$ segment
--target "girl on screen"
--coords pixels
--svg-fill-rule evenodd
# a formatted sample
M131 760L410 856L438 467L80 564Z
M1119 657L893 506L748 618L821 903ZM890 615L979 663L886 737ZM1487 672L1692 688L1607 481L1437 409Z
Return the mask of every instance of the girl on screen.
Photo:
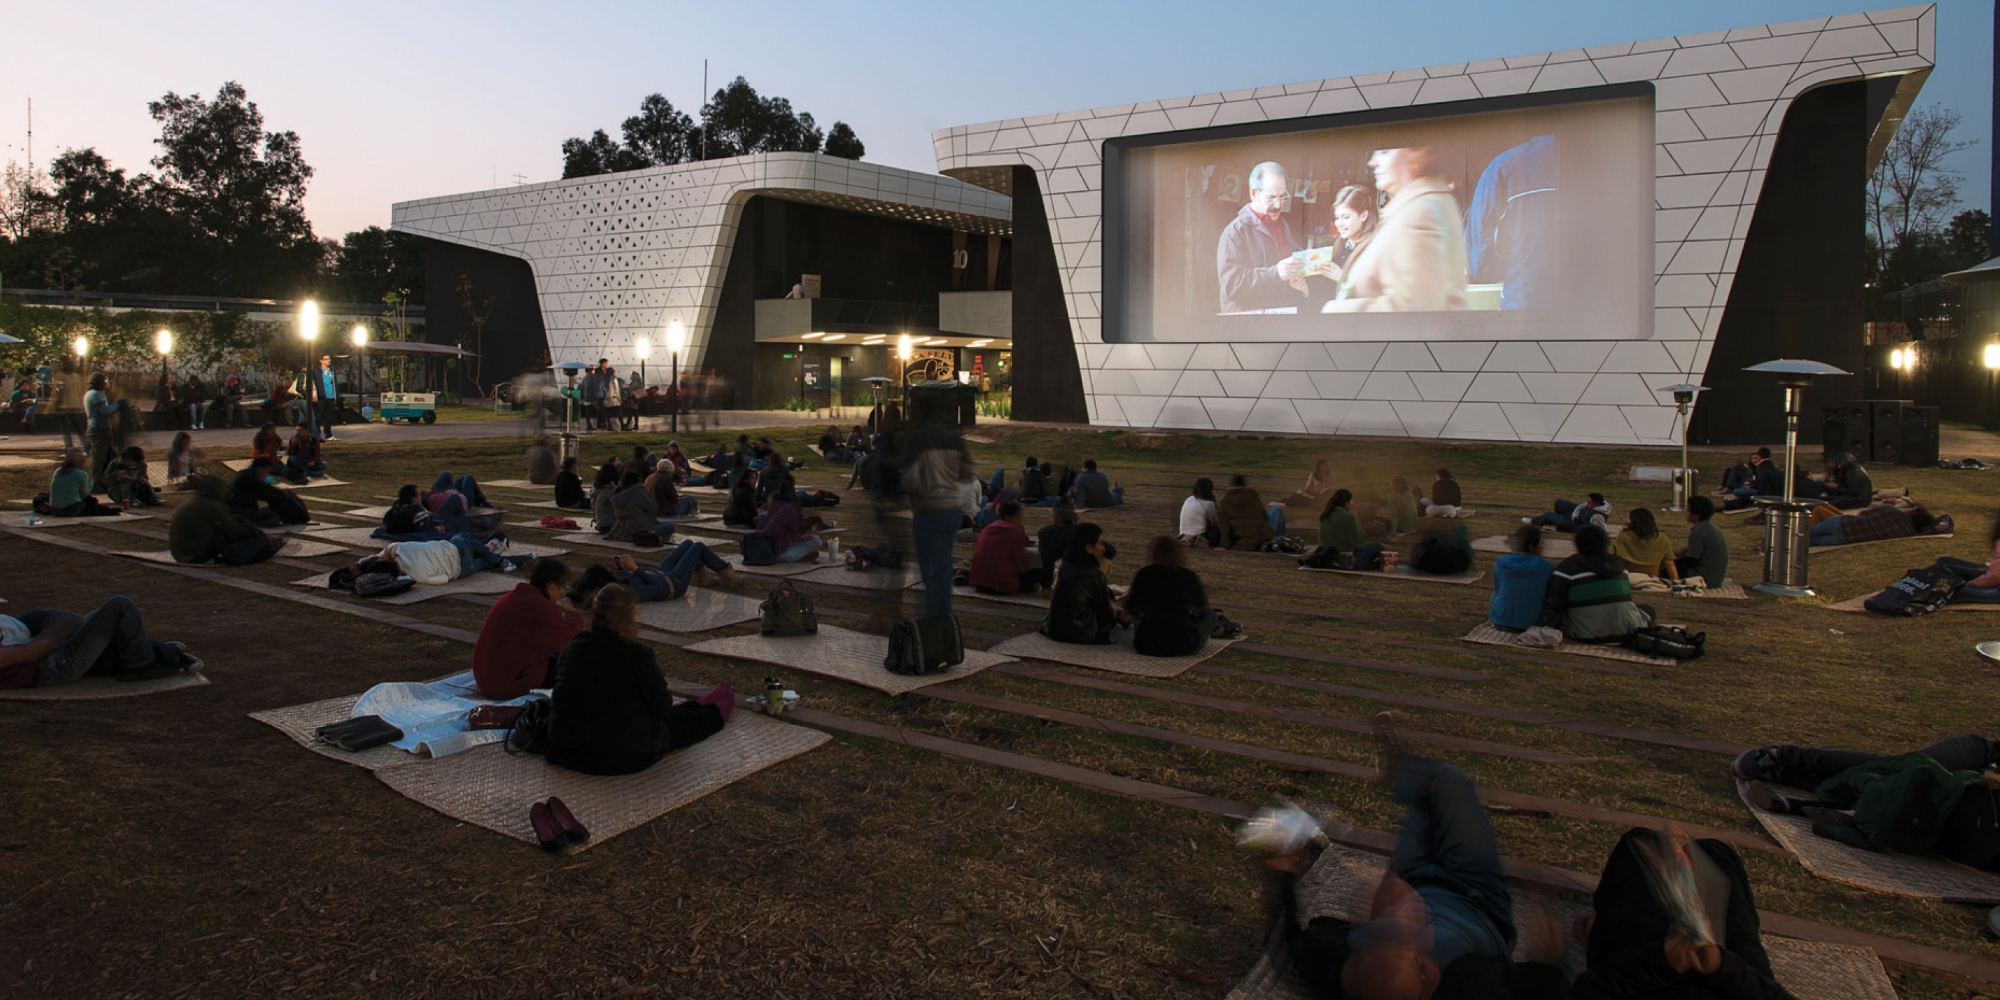
M1348 185L1341 188L1334 197L1332 219L1339 241L1335 249L1333 260L1343 273L1349 261L1363 249L1375 233L1378 214L1375 192L1360 185Z

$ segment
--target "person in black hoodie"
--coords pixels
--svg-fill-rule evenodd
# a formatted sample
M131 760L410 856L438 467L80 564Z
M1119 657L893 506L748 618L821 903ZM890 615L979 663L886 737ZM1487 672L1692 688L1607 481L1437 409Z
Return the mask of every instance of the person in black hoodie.
M1200 577L1186 566L1183 546L1172 536L1159 536L1150 544L1149 564L1136 572L1123 606L1134 621L1134 649L1143 655L1168 657L1190 655L1202 649L1210 636L1227 639L1241 634L1241 625L1223 618L1220 611L1210 606Z
M570 640L558 660L550 708L547 759L551 764L594 775L624 775L644 771L672 751L696 744L721 731L735 705L734 693L724 683L697 700L674 703L652 649L638 640L637 602L628 588L614 582L599 589L590 601L590 627Z
M1112 642L1109 632L1114 625L1130 623L1130 616L1113 604L1109 584L1098 561L1105 555L1107 545L1100 525L1085 522L1077 525L1070 538L1067 551L1057 569L1050 610L1041 629L1041 633L1059 642L1082 644L1108 644Z
M732 489L725 507L723 519L725 525L734 527L755 528L758 509L757 494L759 477L757 472L745 470Z
M300 499L292 493L275 485L278 465L272 458L259 457L233 477L227 491L227 504L231 511L258 525L273 526L280 524L306 524L311 520L308 510Z
M577 459L572 456L563 459L561 468L554 480L554 500L558 508L573 510L590 510L592 505L583 488L580 477L577 472Z

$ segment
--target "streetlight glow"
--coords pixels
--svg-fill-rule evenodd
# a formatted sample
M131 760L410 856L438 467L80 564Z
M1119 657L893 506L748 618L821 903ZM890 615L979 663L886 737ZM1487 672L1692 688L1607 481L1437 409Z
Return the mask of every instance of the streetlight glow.
M163 328L156 332L155 345L157 352L163 356L170 354L173 348L174 340L173 333L169 329Z
M1984 366L1990 369L2000 369L2000 344L1989 344L1984 349L1983 356Z
M648 337L644 336L639 336L635 342L635 353L636 357L643 361L649 358L650 352L650 341Z
M87 356L90 346L90 342L86 336L79 335L73 342L72 348L77 357L80 358Z
M897 351L898 357L906 363L911 357L913 348L913 339L909 334L904 334L899 337Z
M299 316L299 331L302 338L309 342L314 341L319 334L319 312L316 302L307 299L300 307Z
M673 319L667 326L667 348L671 354L679 354L685 347L685 328L680 319Z

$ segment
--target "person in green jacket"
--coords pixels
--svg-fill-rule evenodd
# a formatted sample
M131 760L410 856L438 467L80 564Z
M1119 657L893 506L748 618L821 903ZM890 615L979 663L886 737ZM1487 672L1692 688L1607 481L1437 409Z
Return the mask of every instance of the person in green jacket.
M1977 733L1945 738L1911 752L1886 757L1864 752L1783 745L1764 746L1742 754L1732 766L1732 773L1747 784L1746 795L1757 807L1770 811L1804 816L1814 821L1814 833L1866 850L1935 855L1974 868L2000 871L2000 792L1988 778L2000 757L2000 744ZM1810 799L1764 783L1813 789Z
M1318 525L1318 544L1321 550L1331 549L1353 557L1352 569L1365 570L1378 568L1379 558L1385 547L1380 543L1367 541L1358 517L1351 509L1353 495L1351 490L1340 488L1332 493L1322 511Z
M188 488L195 494L174 513L169 525L169 549L176 563L203 563L218 562L230 565L247 565L268 560L284 543L284 539L271 537L228 508L224 501L224 483L217 477L198 474L188 478Z

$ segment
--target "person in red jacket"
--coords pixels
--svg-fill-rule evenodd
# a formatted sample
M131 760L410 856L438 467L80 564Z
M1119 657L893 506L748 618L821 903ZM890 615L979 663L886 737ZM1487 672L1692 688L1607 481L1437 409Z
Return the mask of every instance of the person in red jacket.
M1022 525L1021 505L1009 499L998 507L998 518L980 533L970 565L969 578L972 585L982 593L1007 595L1025 592L1034 593L1039 589L1041 570L1039 563L1028 555L1028 540Z
M583 615L572 607L564 594L570 571L566 565L552 558L536 560L529 579L499 599L488 612L476 641L471 663L476 686L484 696L498 700L511 699L554 684L554 664L569 641L584 625Z

